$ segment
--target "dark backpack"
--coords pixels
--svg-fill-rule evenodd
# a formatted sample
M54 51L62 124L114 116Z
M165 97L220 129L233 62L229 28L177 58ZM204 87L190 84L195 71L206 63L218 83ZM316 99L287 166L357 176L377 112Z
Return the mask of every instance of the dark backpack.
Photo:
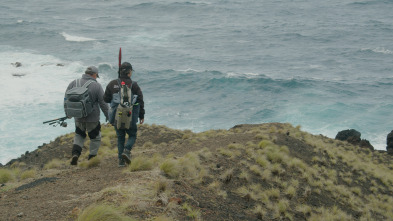
M67 91L66 92L64 100L64 107L67 118L68 117L82 118L88 116L93 110L93 102L90 97L89 95L88 86L94 81L92 80L88 80L82 87L80 84L81 79L77 79L75 84L77 85L73 88Z

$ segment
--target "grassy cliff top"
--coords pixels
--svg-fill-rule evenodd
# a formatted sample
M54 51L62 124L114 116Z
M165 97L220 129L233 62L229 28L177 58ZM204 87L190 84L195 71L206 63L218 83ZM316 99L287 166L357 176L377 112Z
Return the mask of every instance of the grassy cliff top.
M97 157L87 162L89 140L86 142L78 166L69 166L74 133L59 137L54 141L20 157L0 169L0 213L7 220L207 220L393 220L393 165L392 156L380 151L374 151L320 135L314 135L301 131L300 126L294 127L290 124L268 123L255 125L238 125L228 130L213 130L197 133L187 130L176 130L157 125L139 125L138 138L132 152L132 162L129 167L118 168L116 134L111 126L106 125L102 126L102 144Z

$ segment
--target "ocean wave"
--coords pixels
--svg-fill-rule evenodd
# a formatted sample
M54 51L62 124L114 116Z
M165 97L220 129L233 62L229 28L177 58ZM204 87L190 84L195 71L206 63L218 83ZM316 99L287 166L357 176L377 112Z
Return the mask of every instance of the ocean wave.
M228 72L226 75L227 78L246 78L253 79L262 77L266 77L266 75L255 73L240 73Z
M143 9L160 8L160 10L171 10L175 9L175 10L182 7L199 6L205 6L213 4L211 2L199 1L186 1L184 2L173 2L169 3L159 2L146 2L127 7L129 9Z
M368 48L364 48L359 51L364 52L371 52L375 53L388 54L393 54L393 51L389 50L390 49L386 49L383 47L379 47L372 49Z
M375 5L382 4L390 4L393 2L389 0L376 0L374 1L356 1L348 4L348 5L363 6Z
M65 32L61 32L63 33L59 33L65 38L66 41L77 42L96 41L98 40L96 39L90 38L78 36L70 35Z

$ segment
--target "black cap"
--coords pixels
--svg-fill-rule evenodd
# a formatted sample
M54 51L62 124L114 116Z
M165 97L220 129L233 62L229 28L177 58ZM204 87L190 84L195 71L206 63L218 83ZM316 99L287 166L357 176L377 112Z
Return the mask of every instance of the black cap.
M128 62L123 62L121 65L121 70L124 70L122 69L127 70L133 70L132 67L132 65Z
M133 70L132 65L128 62L123 62L120 67L120 68L119 72L120 76L124 76L128 74L131 69L131 71Z

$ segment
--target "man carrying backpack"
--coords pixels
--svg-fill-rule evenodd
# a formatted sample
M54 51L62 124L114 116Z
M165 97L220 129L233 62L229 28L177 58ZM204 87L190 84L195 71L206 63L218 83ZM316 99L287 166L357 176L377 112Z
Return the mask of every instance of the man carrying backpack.
M144 113L145 115L143 96L141 89L137 83L137 82L131 80L131 76L133 71L131 63L125 62L119 67L119 78L111 81L107 86L105 90L104 99L105 102L110 103L110 107L109 122L114 126L118 139L118 149L119 167L125 166L125 163L130 164L131 160L131 150L136 140L137 132L137 122L139 117L140 124L144 124ZM129 137L127 142L125 142L125 137L127 133Z
M109 108L103 99L104 92L102 86L95 79L99 77L98 70L95 66L89 66L86 70L81 79L77 79L71 82L67 88L64 101L64 107L67 117L74 117L76 129L72 151L72 156L71 165L77 165L78 159L81 154L87 132L90 139L89 155L88 160L96 156L101 142L100 110L100 108L108 120L108 112Z

